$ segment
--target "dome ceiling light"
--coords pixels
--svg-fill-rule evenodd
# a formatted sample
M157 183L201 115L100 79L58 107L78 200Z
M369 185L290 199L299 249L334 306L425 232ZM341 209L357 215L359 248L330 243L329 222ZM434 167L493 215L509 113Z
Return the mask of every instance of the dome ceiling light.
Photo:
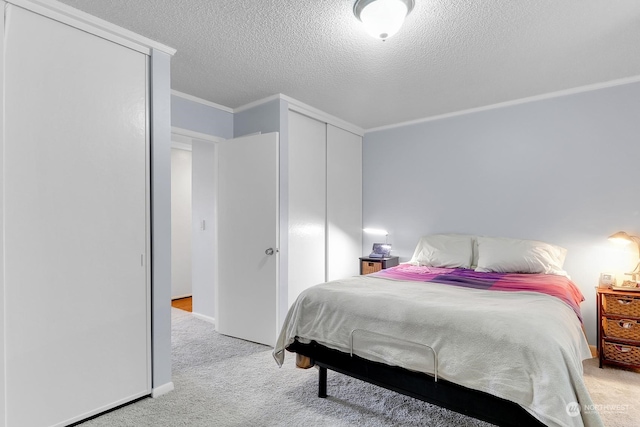
M353 10L355 15L363 24L367 32L376 39L385 40L398 32L402 26L404 20L414 7L414 0L356 0Z

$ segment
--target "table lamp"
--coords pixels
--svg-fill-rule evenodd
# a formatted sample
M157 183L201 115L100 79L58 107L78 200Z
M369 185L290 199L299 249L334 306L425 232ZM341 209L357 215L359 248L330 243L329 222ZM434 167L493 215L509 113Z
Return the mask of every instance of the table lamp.
M623 243L627 244L631 242L635 242L638 247L639 255L640 257L640 237L630 235L623 231L619 231L609 236L609 240L618 243ZM634 270L629 273L625 273L626 275L630 275L633 281L637 281L637 279L640 275L640 259Z

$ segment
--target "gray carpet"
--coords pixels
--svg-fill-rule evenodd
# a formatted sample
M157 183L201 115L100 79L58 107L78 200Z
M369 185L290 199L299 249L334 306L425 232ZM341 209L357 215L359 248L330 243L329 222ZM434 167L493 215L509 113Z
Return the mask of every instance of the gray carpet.
M173 378L175 391L155 399L147 398L83 423L82 427L158 426L340 426L489 426L489 424L331 372L329 372L328 389L330 397L326 399L317 398L317 373L315 369L303 370L295 368L294 359L289 353L283 368L277 368L268 347L216 334L212 325L195 318L189 313L172 309ZM586 379L596 404L620 403L638 401L627 396L640 396L639 377L634 373L610 369L601 370L591 361L586 362ZM637 407L622 411L602 413L606 425L612 427L633 426L640 415Z

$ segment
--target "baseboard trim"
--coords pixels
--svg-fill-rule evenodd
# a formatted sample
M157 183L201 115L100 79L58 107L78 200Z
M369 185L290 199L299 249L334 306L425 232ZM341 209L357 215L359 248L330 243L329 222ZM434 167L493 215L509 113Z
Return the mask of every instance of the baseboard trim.
M201 314L194 312L192 312L192 315L197 318L213 324L215 325L215 318Z
M163 395L168 393L174 390L174 386L173 382L169 382L167 383L162 385L158 387L153 388L151 392L151 396L152 398L156 398Z
M593 345L589 345L589 348L593 357L598 357L598 355L597 346Z

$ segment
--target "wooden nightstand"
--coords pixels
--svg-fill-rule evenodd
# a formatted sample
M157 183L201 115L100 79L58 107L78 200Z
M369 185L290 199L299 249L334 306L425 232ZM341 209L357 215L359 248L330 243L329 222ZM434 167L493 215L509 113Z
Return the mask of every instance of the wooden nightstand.
M385 258L378 258L360 257L360 274L363 275L374 273L383 269L399 265L399 256L393 256Z
M605 364L637 369L640 369L640 292L628 291L618 291L606 288L596 288L598 345L599 364L600 368Z

